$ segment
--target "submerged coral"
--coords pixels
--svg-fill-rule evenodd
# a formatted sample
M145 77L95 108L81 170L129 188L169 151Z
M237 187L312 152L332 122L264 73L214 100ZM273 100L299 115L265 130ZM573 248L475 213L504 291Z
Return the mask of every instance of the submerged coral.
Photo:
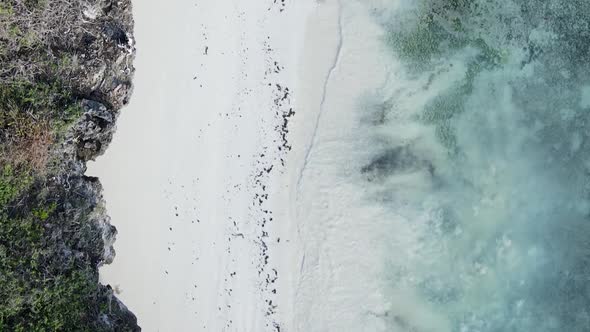
M388 263L392 298L409 296L440 319L437 331L585 331L590 323L590 272L588 266L590 211L588 85L590 74L588 55L590 4L584 1L458 1L424 0L402 2L390 15L380 18L387 33L386 43L401 68L382 97L390 107L382 111L378 140L390 144L375 155L374 161L362 171L375 170L382 179L378 184L371 184L375 195L407 198L403 201L388 200L392 210L407 219L407 226L416 237L416 248L411 258L396 252ZM394 179L412 172L431 185L426 191L408 196ZM419 322L399 314L389 324L401 330L421 331ZM406 133L399 129L405 126L421 129ZM431 172L423 172L424 164L431 165Z

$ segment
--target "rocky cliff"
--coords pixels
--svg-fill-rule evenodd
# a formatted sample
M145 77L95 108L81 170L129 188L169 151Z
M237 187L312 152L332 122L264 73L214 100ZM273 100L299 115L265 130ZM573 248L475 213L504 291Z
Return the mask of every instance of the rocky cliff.
M85 176L86 162L103 153L111 139L120 109L128 102L132 89L134 49L131 0L5 0L0 3L0 331L139 331L135 316L118 300L110 287L98 283L98 266L112 262L114 254L112 246L116 229L109 223L98 179Z

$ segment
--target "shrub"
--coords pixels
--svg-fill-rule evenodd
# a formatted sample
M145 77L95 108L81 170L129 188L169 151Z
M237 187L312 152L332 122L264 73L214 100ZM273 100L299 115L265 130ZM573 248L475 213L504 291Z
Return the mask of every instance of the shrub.
M20 170L15 170L12 165L8 164L1 169L0 178L0 211L6 209L8 204L14 200L23 191L32 183L32 178L27 172Z

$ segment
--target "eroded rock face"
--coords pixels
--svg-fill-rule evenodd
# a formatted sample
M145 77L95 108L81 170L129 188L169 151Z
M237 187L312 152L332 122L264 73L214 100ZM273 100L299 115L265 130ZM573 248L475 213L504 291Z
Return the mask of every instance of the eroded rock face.
M112 262L114 255L113 244L117 230L110 224L98 179L85 176L86 162L103 153L111 141L120 109L128 103L132 90L134 49L131 0L49 0L37 1L1 0L0 8L0 331L139 331L136 318L114 295L110 286L99 284L98 266Z
M88 228L80 234L80 245L89 256L98 276L98 266L112 263L115 256L113 245L117 231L110 223L102 196L102 187L98 179L84 176L86 161L91 160L104 153L113 136L116 120L120 109L128 103L132 90L132 81L134 70L132 63L135 56L135 49L133 43L133 25L130 0L116 1L90 1L85 11L81 13L85 34L76 37L80 46L79 65L72 84L84 98L82 105L84 112L68 133L65 140L57 153L62 156L64 173L58 179L63 185L67 183L83 193L84 201L73 202L73 211L80 210L76 203L88 206L79 213L81 218L87 219ZM136 318L115 296L111 287L101 285L101 294L108 299L110 306L108 314L101 313L97 319L107 331L139 331Z
M117 230L111 225L102 195L102 186L97 178L85 176L86 162L104 153L113 136L116 120L121 108L127 104L131 95L134 69L132 65L135 54L133 42L133 25L130 0L114 1L87 1L86 9L80 13L80 21L86 33L76 36L75 44L79 45L77 58L78 64L72 83L73 87L83 99L82 104L83 113L66 134L64 140L56 149L54 153L61 164L59 173L55 177L55 188L63 188L69 219L82 222L86 226L76 234L76 250L65 244L62 252L67 253L64 257L83 253L93 264L98 281L98 267L112 262L115 255L113 247ZM140 331L135 316L116 298L111 287L100 285L100 293L109 303L109 313L101 313L97 319L102 328L109 331ZM65 243L73 243L70 238Z
M83 161L87 161L104 152L104 147L106 147L111 140L115 124L115 115L113 111L109 111L107 107L99 102L85 99L82 103L84 112L80 120L73 127L71 139L68 143L76 145L76 157Z
M61 198L63 208L58 211L60 215L58 219L66 222L48 226L52 231L52 238L55 243L51 246L57 269L61 266L90 264L93 268L96 282L98 282L98 267L104 264L110 264L116 256L113 247L117 231L115 227L110 224L110 219L106 212L105 205L102 195L102 187L97 178L83 176L84 165L78 161L76 169L78 173L71 173L55 178L55 183L50 187L54 195ZM101 312L97 318L96 326L102 330L111 331L140 331L136 318L115 296L112 288L108 285L99 285L97 302L109 305L107 313Z
M117 111L128 102L132 91L131 79L134 70L132 64L135 52L132 31L133 25L130 1L93 1L81 15L81 19L85 32L77 38L79 55L77 59L80 63L78 77L76 85L82 95L89 99L99 101L107 106L111 111Z

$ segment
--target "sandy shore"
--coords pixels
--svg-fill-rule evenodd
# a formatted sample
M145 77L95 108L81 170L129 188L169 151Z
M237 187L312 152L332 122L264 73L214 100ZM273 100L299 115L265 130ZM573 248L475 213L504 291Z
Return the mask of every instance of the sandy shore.
M101 280L120 290L120 297L138 317L139 323L147 331L298 331L294 320L295 306L305 248L298 227L294 201L318 121L327 81L333 71L338 52L338 5L336 1L317 2L312 0L295 2L193 1L178 0L173 2L138 1L134 3L137 49L135 89L130 105L121 112L116 136L105 155L89 165L88 175L99 176L104 186L108 210L119 233L115 247L117 254L114 264L101 268Z
M295 189L296 203L294 208L300 235L303 254L296 297L294 331L319 332L328 331L365 332L389 331L387 321L395 318L388 316L389 311L387 294L383 294L383 263L385 254L383 244L386 240L389 220L381 208L368 202L359 170L367 164L372 142L368 141L367 129L362 127L363 105L366 95L382 89L390 68L386 68L382 42L382 28L376 23L364 1L342 1L337 28L341 46L339 53L332 64L322 92L318 122L313 135L313 142L306 153L305 166ZM314 59L309 59L306 67L313 66Z

